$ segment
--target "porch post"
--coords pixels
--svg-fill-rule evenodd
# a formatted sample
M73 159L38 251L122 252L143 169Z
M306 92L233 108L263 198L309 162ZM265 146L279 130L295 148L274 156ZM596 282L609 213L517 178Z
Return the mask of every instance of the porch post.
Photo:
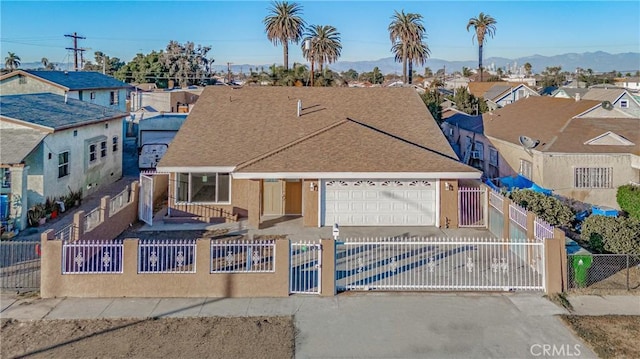
M261 210L260 212L261 204L261 180L252 179L248 181L247 195L248 222L248 227L254 229L258 229L260 225L261 221Z

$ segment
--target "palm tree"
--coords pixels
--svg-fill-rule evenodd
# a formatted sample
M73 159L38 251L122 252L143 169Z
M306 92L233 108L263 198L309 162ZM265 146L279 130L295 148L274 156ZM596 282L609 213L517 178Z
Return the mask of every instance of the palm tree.
M396 11L392 17L392 21L388 27L390 38L392 45L392 49L395 53L397 58L402 58L403 68L403 82L407 83L407 64L409 57L408 46L415 46L420 47L425 29L422 20L422 15L413 13L406 13L406 15L402 9L401 13Z
M470 27L474 27L475 31L474 38L477 38L479 50L479 61L480 81L484 80L483 79L483 75L482 56L483 47L486 35L493 37L496 30L495 26L497 22L494 18L481 12L477 18L470 18L467 25L467 31L469 31Z
M19 56L12 52L8 52L8 56L6 57L5 58L5 68L10 69L8 70L12 71L16 69L20 66L20 62L21 60Z
M290 41L297 44L302 37L303 30L305 26L304 20L299 16L302 11L302 6L296 3L289 3L285 1L280 2L276 1L271 3L270 13L263 21L268 39L275 45L282 44L284 56L284 69L288 71L288 45Z
M395 54L395 60L399 62L403 60L403 51L406 51L406 57L408 65L408 81L404 83L411 84L413 75L413 63L424 65L426 61L430 54L430 51L428 47L424 42L420 41L421 42L412 42L405 46L403 42L398 42L392 46L392 50Z
M526 73L527 76L529 76L531 75L532 65L528 62L524 64L524 69Z
M45 70L53 70L55 67L55 65L49 61L46 57L43 57L41 60L41 62Z
M311 25L306 31L303 36L302 46L303 56L311 62L318 62L320 72L323 72L323 63L333 63L338 59L341 53L342 46L340 42L340 34L335 27L327 25ZM306 49L306 41L310 41L310 49Z

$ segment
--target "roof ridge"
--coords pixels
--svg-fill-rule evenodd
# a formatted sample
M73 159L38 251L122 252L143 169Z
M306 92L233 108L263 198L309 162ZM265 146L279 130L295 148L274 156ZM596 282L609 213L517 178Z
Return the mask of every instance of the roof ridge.
M242 169L274 155L296 145L309 139L317 136L334 128L344 124L348 122L348 119L344 119L339 121L309 134L277 148L240 164L236 167L236 171Z

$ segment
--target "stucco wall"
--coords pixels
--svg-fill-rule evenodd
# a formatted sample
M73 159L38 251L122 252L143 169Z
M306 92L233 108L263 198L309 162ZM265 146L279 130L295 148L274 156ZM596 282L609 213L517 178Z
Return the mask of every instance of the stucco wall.
M27 76L22 77L20 76L14 76L0 81L0 91L3 95L20 94L45 93L52 93L60 95L64 95L64 89L46 83ZM20 84L20 79L21 77L24 83Z
M198 239L196 246L196 273L178 273L138 274L137 259L138 239L128 239L124 241L123 274L61 274L62 241L52 240L53 232L48 232L42 238L41 285L40 294L42 298L63 297L285 297L289 295L289 240L277 240L275 252L275 271L270 273L210 273L210 239Z

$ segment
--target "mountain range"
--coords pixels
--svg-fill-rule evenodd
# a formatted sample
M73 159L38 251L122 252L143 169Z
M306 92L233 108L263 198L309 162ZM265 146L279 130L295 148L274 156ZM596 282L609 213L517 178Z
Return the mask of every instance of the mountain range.
M601 51L594 52L573 53L551 56L534 55L512 59L499 57L490 57L483 60L486 69L493 64L493 68L506 68L519 67L528 62L532 65L532 73L541 73L547 67L560 66L563 70L573 72L579 67L585 69L592 69L595 73L607 72L615 70L624 74L629 73L633 74L640 69L640 52L633 52L614 54ZM376 60L360 61L339 61L328 66L333 70L339 72L353 69L359 73L372 71L374 67L378 67L383 74L396 73L400 74L402 70L401 64L395 61L393 56ZM450 61L442 59L429 58L424 66L413 67L420 73L424 67L428 67L434 72L444 68L447 73L459 71L464 67L473 69L477 67L477 60L459 61ZM257 69L264 68L266 72L272 64L235 64L231 66L231 71L235 73L241 72L248 73L250 68ZM43 67L39 62L32 63L22 63L20 68L26 69ZM227 73L227 65L213 65L213 69L219 73ZM64 69L68 64L56 63L59 68Z
M601 51L595 52L573 53L551 56L534 55L512 59L499 57L493 57L482 59L486 68L493 64L495 68L505 68L523 65L527 62L531 64L533 73L541 73L547 67L560 66L563 70L573 72L579 67L592 70L597 73L615 70L624 74L629 73L633 74L640 69L640 52L635 52L612 54ZM359 73L372 71L373 67L378 67L383 74L402 73L401 63L395 62L394 57L381 58L383 59L364 61L339 61L328 66L333 70L339 72L353 69ZM431 58L426 61L424 66L413 67L420 72L425 67L429 67L434 72L443 68L448 73L461 70L465 67L473 69L477 67L477 60L459 61L450 61L442 59ZM272 64L253 65L249 64L231 65L231 72L241 72L247 73L250 68L258 69L262 67L267 71ZM222 65L213 65L214 69L218 72L227 73L227 67Z

